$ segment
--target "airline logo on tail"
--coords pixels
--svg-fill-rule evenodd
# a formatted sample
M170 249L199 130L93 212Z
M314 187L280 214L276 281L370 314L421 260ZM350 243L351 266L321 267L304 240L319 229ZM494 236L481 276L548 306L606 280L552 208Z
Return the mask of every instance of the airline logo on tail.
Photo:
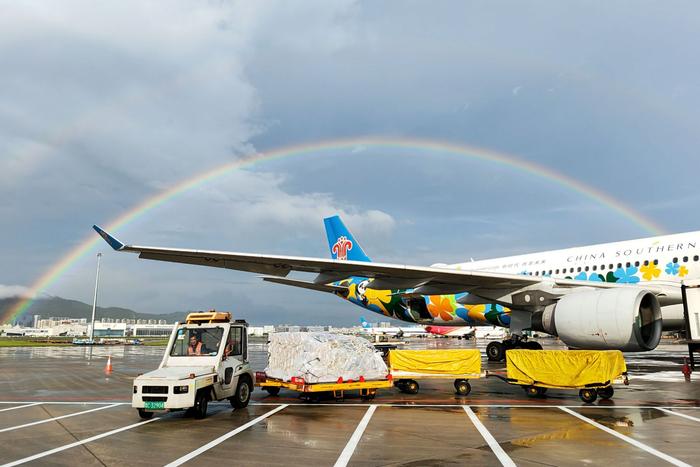
M372 325L368 322L366 320L364 317L361 317L360 320L361 324L364 329L371 329Z
M349 240L346 236L340 236L332 247L332 253L336 255L336 260L347 260L348 251L352 250L353 246L353 242Z

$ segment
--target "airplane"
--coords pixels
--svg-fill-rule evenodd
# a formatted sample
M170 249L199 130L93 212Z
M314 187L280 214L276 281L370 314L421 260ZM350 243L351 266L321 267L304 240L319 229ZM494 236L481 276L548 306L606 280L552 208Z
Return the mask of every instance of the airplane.
M420 326L400 327L382 327L374 326L363 317L360 317L361 326L366 333L370 335L383 335L393 337L402 337L425 336L427 335L426 329Z
M433 326L429 325L425 326L425 330L429 333L437 336L446 337L452 337L460 339L469 339L475 336L476 332L476 328L472 326Z
M700 277L700 231L453 264L434 264L429 267L372 262L339 217L333 216L324 219L331 259L127 245L97 226L92 226L114 250L137 253L139 258L232 269L262 274L265 281L334 294L364 308L391 318L424 325L455 326L498 326L510 329L510 336L504 340L490 342L485 350L490 361L504 360L507 349L518 348L542 349L538 342L528 340L526 330L557 336L568 347L594 350L651 351L659 344L662 331L685 329L681 281ZM304 280L287 277L291 271L316 274L312 280Z

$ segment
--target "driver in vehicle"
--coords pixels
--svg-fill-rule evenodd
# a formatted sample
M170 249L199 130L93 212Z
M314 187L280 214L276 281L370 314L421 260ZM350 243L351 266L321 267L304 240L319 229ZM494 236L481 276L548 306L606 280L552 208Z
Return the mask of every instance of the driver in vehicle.
M200 356L204 354L203 344L199 335L195 334L192 334L189 339L189 344L187 350L187 356Z

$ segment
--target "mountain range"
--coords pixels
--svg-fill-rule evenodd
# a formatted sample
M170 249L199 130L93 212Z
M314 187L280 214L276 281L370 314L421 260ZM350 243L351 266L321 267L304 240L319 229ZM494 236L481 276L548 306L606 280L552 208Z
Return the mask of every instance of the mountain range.
M52 317L85 318L91 320L92 306L81 301L66 299L59 297L48 297L34 300L29 310L16 320L18 324L29 326L33 323L34 315L39 315L44 318ZM164 314L153 314L136 312L130 309L117 307L98 307L96 309L96 319L104 318L125 319L143 319L164 320L169 323L183 320L188 312L176 312ZM21 298L17 297L0 299L0 317L4 317L9 311Z

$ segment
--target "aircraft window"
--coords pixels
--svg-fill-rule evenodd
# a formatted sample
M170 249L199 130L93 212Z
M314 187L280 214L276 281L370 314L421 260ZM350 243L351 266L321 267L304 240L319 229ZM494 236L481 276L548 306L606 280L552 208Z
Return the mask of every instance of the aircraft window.
M693 257L693 261L696 261L697 262L700 258L698 255L696 255Z
M684 263L689 261L687 260L690 259L686 256L683 257L683 261Z
M560 272L560 270L558 269L556 269L555 274L559 274Z
M578 267L577 270L577 272L581 272L581 267Z
M610 264L609 267L610 270L614 269L614 265L612 264Z
M618 270L620 268L622 268L622 263L618 263L617 266Z
M550 270L548 271L549 275L552 275L553 272L554 271Z
M600 269L603 270L605 269L605 265L604 264L600 266Z
M631 263L629 262L626 263L626 268L629 268L631 265Z
M636 266L634 267L639 267L640 264L639 261L635 261L634 265ZM645 266L648 265L648 261L645 261L644 264Z
M654 265L658 265L658 259L654 259L653 262Z
M597 266L595 265L593 265L592 268L593 271L596 271L597 270Z
M678 258L676 257L674 258L673 258L672 262L674 263L678 263Z
M538 276L539 275L539 271L536 271L535 274L535 276Z
M589 266L586 266L585 269L585 271L589 271Z

